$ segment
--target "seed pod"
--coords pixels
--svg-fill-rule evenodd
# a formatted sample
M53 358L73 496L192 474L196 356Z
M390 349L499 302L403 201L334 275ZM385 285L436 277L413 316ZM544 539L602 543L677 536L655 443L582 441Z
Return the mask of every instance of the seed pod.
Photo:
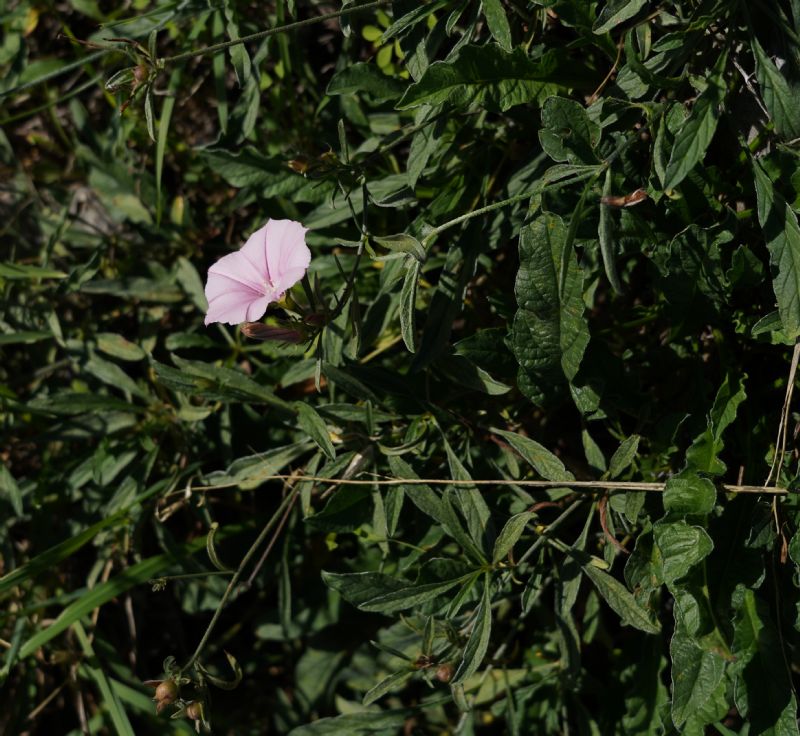
M191 701L186 705L185 712L187 718L197 721L200 720L204 720L203 707L202 703L199 701Z
M436 679L441 682L447 683L451 680L454 673L454 669L452 663L441 663L437 668L435 674Z

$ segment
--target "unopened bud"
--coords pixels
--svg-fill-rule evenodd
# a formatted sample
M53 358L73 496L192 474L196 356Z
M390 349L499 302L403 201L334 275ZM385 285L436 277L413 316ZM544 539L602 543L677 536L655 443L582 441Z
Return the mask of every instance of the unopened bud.
M297 344L304 342L306 338L299 330L284 327L280 327L265 325L261 323L250 322L242 324L240 328L241 332L248 338L264 341L274 341L286 343Z

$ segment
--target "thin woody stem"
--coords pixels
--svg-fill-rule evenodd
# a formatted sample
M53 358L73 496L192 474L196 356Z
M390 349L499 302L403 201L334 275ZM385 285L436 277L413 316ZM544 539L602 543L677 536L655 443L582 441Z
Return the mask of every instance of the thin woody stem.
M488 486L538 488L543 489L564 488L591 493L600 490L613 490L629 492L664 492L666 483L661 482L603 481L549 480L519 480L497 479L462 480L442 478L432 479L413 478L409 479L397 478L353 479L333 478L310 475L292 475L278 474L258 478L259 482L294 480L300 482L307 481L330 485L371 486L431 485L436 486L448 485L457 487ZM789 489L754 485L721 484L719 489L726 493L782 496L790 493ZM206 492L229 488L238 487L238 482L204 486L191 486L167 495L182 495L188 492Z
M520 194L466 213L436 227L425 236L422 242L423 247L427 249L430 244L441 232L474 218L482 216L491 212L526 199L541 193L547 189L558 188L579 182L597 175L598 170L592 170L558 182L554 182L552 186L547 186Z
M318 23L389 4L392 0L374 0L365 4L347 7L337 11L268 29L228 41L192 50L175 55L159 59L159 65L181 61L197 56L214 54L236 45L259 40L281 33L288 32Z
M290 493L284 498L276 511L265 526L244 556L229 583L214 613L210 622L195 651L182 669L183 672L196 662L206 645L233 591L236 587L247 565L266 539L268 534L279 520L287 507L293 500L294 494Z

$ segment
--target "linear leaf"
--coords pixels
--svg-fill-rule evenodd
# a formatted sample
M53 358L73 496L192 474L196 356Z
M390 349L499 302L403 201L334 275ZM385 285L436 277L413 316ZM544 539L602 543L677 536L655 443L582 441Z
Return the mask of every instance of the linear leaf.
M450 684L457 685L463 682L476 672L482 663L488 649L492 625L490 587L490 578L487 573L485 579L482 598L475 616L475 622L464 651L463 657Z
M773 268L773 289L777 299L779 312L784 333L792 341L800 335L800 228L795 214L780 193L774 190L772 183L760 164L754 161L753 166L758 209L758 217L770 254L770 261Z

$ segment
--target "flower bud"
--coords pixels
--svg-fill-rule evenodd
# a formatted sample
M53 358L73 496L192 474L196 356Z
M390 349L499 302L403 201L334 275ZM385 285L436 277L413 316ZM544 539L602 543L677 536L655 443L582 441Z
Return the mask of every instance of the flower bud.
M274 341L286 343L297 344L304 342L306 338L300 331L284 327L271 326L260 323L252 322L241 324L241 332L248 338L264 341Z

